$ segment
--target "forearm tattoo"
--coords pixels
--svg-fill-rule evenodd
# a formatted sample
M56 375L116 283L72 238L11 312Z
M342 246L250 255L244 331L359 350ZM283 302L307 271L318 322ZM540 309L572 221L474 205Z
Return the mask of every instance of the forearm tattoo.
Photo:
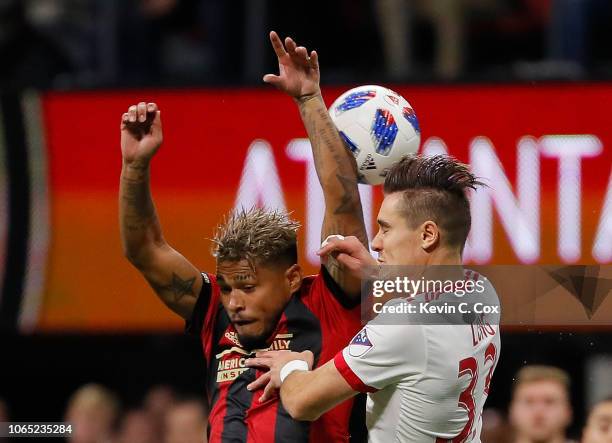
M155 208L151 196L147 179L135 179L126 177L122 177L122 185L121 198L123 202L124 210L123 216L124 222L124 226L131 232L143 230L155 222L156 218Z

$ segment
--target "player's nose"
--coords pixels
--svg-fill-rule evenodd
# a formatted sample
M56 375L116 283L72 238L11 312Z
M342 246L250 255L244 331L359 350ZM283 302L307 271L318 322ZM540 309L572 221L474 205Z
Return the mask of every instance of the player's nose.
M235 289L234 288L231 292L229 297L228 308L229 309L233 311L239 311L244 309L245 307L244 303L244 299L239 292Z
M373 251L380 252L382 251L382 240L380 237L380 232L378 232L372 241L371 246Z

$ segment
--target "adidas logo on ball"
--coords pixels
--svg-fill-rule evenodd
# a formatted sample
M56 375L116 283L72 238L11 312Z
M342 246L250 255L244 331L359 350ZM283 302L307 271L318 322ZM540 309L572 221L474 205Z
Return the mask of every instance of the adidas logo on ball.
M359 169L362 170L371 170L376 169L376 164L371 154L368 154L366 158L362 163Z

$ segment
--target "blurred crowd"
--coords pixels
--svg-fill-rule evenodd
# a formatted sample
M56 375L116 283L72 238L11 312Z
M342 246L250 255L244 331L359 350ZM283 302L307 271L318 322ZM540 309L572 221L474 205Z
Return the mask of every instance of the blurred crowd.
M198 398L178 398L169 386L158 386L151 389L146 395L141 406L121 411L118 399L114 393L100 385L90 384L82 387L74 393L69 401L65 415L65 420L73 425L74 432L69 441L73 443L201 443L206 441L207 414L204 406Z
M571 403L571 385L569 375L561 369L550 366L525 366L517 373L513 382L512 395L507 416L496 410L486 409L483 413L483 424L481 437L482 443L569 443L575 441L568 438L567 431L574 419ZM581 443L612 443L612 397L604 397L591 406L583 426L581 436L578 436Z
M612 77L612 49L608 42L612 40L612 3L608 0L340 0L333 2L310 0L296 13L281 0L100 0L0 0L0 54L4 67L0 72L0 89L31 87L54 88L204 84L247 84L259 82L262 74L274 67L274 60L268 47L267 31L275 29L319 50L329 81L354 82L366 78L379 81L480 79L571 79Z
M206 443L207 409L198 398L178 396L169 386L155 386L148 391L138 408L122 409L117 395L101 385L88 384L78 389L68 400L64 418L73 425L73 434L68 440L73 443ZM576 441L583 443L612 443L612 397L605 397L591 405L577 440L568 439L567 430L575 419L571 405L570 378L565 371L556 367L531 365L523 367L516 375L512 387L512 395L507 413L490 408L483 411L481 441L485 443L570 443ZM6 405L0 401L0 421L10 421ZM503 380L494 380L494 386L503 384Z
M199 398L178 396L171 387L162 385L151 388L146 394L140 405L132 408L122 408L119 398L116 393L99 384L88 384L79 388L68 400L63 419L72 425L72 434L67 440L72 443L206 443L207 412L205 407ZM0 400L0 422L9 420L7 408Z

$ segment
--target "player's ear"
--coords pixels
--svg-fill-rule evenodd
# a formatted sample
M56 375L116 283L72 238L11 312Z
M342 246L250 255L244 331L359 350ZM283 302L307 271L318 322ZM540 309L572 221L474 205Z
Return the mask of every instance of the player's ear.
M289 287L291 293L292 293L300 289L302 281L303 276L301 267L297 264L293 264L292 266L287 269L285 273L285 277Z
M424 222L421 226L420 230L420 234L421 248L426 251L429 252L435 248L439 244L440 238L440 232L438 227L436 223L430 220Z

